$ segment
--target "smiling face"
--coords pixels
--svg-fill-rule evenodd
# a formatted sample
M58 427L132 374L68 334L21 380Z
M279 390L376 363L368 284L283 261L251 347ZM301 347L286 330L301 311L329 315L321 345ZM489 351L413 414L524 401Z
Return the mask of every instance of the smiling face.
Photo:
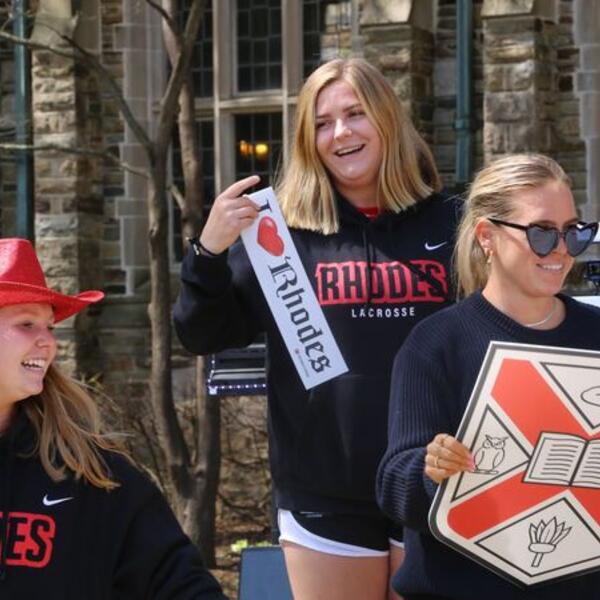
M17 402L42 392L45 374L56 355L56 341L52 332L54 320L53 309L48 304L21 304L0 308L0 425L8 422Z
M561 238L557 247L548 255L540 259L529 247L525 232L504 226L488 223L482 224L479 237L481 245L492 250L491 268L486 290L512 298L512 302L528 302L548 298L559 292L569 271L575 261L567 252L564 240ZM554 181L542 186L517 193L512 200L514 209L506 220L521 225L537 224L550 227L555 227L562 231L565 227L578 221L572 193L564 183Z
M376 206L379 170L383 159L382 142L376 129L367 116L364 109L350 84L343 80L337 80L323 88L317 96L316 107L316 146L317 154L332 178L333 183L339 192L356 206L363 207Z

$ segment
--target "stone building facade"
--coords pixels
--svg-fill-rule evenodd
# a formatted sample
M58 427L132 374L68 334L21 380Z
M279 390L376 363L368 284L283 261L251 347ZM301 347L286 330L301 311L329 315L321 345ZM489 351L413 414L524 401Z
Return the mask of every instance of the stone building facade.
M271 178L279 160L285 161L298 89L307 73L321 61L337 56L362 55L383 70L431 146L447 186L455 183L457 73L462 67L470 74L473 103L469 124L473 140L473 160L475 168L505 153L538 150L558 159L571 176L579 211L586 220L600 220L600 0L472 0L471 30L472 64L459 66L457 58L457 4L465 0L206 0L205 18L194 56L193 68L207 199L238 177L254 171ZM96 156L39 151L35 153L35 237L50 284L69 292L96 286L109 293L101 308L70 320L60 328L61 343L71 370L101 376L113 392L126 399L145 398L149 356L146 182L140 177ZM142 0L39 0L32 37L53 44L62 44L55 31L71 35L115 78L138 121L151 132L168 73L159 14ZM110 152L133 167L144 165L144 155L122 118L116 101L91 69L49 52L34 51L31 70L33 139L36 145L59 143ZM14 78L11 46L0 43L0 136L9 140L14 122ZM16 181L13 160L3 152L0 164L1 235L13 235ZM176 394L184 394L193 380L193 361L179 348L175 348ZM173 211L172 276L176 284L181 244ZM265 143L266 155L251 151ZM174 159L173 178L177 180L179 169Z
M456 158L457 0L352 0L328 2L321 0L226 0L208 3L193 66L208 200L223 186L253 169L271 178L278 160L285 160L297 91L305 75L320 61L339 55L361 54L384 71L432 147L446 183L453 186ZM600 0L473 0L472 7L472 125L475 168L504 153L528 150L545 152L557 158L571 175L578 205L584 219L599 219L600 114L599 95ZM145 180L97 157L39 152L35 154L35 235L51 283L70 291L97 285L108 292L108 300L99 314L65 326L64 339L73 367L104 374L115 381L142 388L148 363L146 191ZM160 17L149 5L133 0L40 1L33 37L56 44L44 19L51 15L51 27L72 35L111 72L140 123L150 131L167 77L166 56L162 46ZM117 103L89 68L38 50L32 54L32 126L35 145L58 143L110 151L132 167L144 165L144 155L120 115ZM16 182L11 160L5 156L1 164L2 235L12 235ZM2 114L0 130L10 132L14 82L10 48L5 42L0 53ZM262 138L268 145L270 157L240 156L241 141L251 145ZM173 278L176 282L181 243L173 226ZM76 26L73 17L76 3L80 14Z

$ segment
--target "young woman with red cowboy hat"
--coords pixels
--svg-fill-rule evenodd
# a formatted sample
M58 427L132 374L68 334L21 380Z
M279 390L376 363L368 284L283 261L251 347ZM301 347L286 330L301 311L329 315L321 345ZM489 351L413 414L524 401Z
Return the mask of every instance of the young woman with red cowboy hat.
M111 437L101 433L99 417L91 396L77 383L63 374L53 362L58 351L53 326L103 298L101 291L87 291L71 296L49 289L31 242L21 239L0 239L0 596L8 598L81 599L144 598L225 600L218 584L203 567L198 552L181 529L158 489L133 466L124 452Z

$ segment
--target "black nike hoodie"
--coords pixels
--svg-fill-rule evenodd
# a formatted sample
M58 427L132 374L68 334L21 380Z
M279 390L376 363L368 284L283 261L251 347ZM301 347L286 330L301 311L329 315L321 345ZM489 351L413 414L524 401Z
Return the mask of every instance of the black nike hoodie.
M292 240L350 371L307 391L295 369L240 241L216 259L189 251L183 261L181 290L174 311L175 327L184 346L193 353L206 354L250 344L259 332L266 331L267 341L270 460L278 508L354 514L379 514L374 495L376 468L386 448L390 367L397 350L416 323L451 302L450 265L459 210L458 198L437 193L400 213L384 212L371 221L346 200L339 198L340 229L332 236L292 228Z
M35 444L35 433L24 411L20 411L11 428L0 439L0 598L9 600L176 600L226 600L217 582L203 566L197 550L183 532L158 489L123 457L109 452L104 455L113 477L122 485L113 491L106 491L70 477L59 483L52 482L36 456L30 456Z

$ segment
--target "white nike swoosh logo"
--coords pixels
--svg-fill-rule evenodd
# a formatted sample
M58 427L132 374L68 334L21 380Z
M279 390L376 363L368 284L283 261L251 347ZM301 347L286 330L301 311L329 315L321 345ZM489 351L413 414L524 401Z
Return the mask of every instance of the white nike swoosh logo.
M427 242L425 242L425 249L428 251L433 251L440 248L444 246L449 242L445 241L438 244L431 245Z
M68 497L53 499L54 500L49 499L47 495L45 495L43 499L43 502L44 506L48 506L48 507L63 503L68 501L74 499L73 497Z

